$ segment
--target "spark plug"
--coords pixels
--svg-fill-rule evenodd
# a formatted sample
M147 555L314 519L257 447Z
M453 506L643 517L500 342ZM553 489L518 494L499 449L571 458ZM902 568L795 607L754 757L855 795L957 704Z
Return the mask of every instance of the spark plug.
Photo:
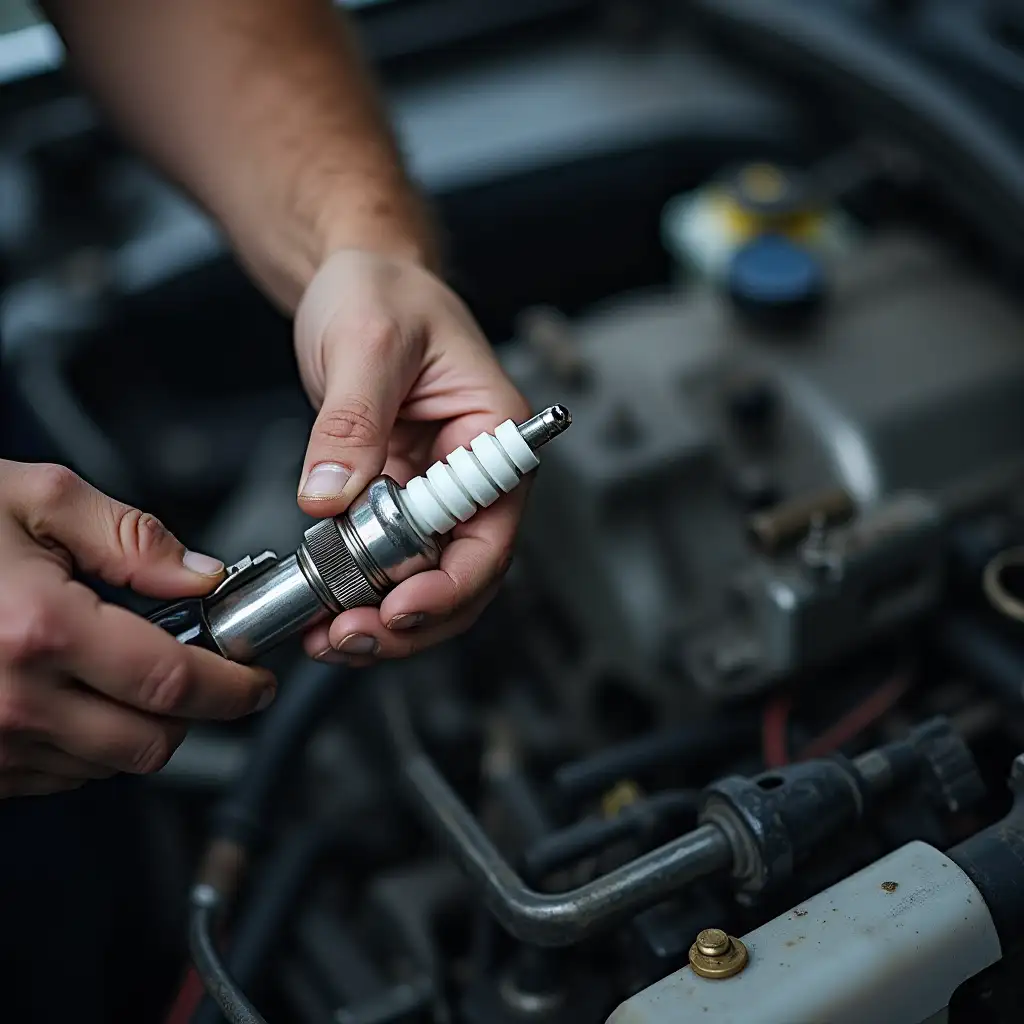
M567 408L556 404L518 425L508 419L491 433L480 433L467 448L460 447L403 487L386 475L377 476L344 513L310 526L296 552L282 560L271 550L231 565L221 585L205 598L183 600L156 610L148 617L183 643L201 646L234 661L248 663L324 618L361 606L377 606L393 587L415 574L437 566L442 551L436 539L516 487L520 480L539 465L538 449L569 427L572 418Z

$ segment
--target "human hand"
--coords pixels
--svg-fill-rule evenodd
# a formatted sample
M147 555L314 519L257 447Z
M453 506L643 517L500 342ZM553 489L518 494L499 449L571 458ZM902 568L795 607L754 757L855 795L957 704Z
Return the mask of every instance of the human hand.
M93 591L72 579L72 568L153 597L176 598L206 594L223 575L223 564L188 551L153 517L108 498L62 467L0 461L0 797L42 794L77 788L86 781L121 772L147 774L162 768L185 735L188 719L232 719L262 708L274 697L274 679L268 672L241 667L204 650L182 645L161 629L129 611L101 601Z
M310 284L296 317L296 352L304 385L319 414L309 443L300 484L299 505L317 518L339 514L382 471L403 484L454 449L509 418L519 421L529 416L528 405L503 372L467 308L439 279L412 262L356 250L342 250L330 257ZM308 632L304 642L309 655L333 660L337 653L358 666L379 658L404 657L458 634L472 624L494 594L508 564L527 489L522 485L453 530L438 567L407 579L387 595L380 608L355 608Z

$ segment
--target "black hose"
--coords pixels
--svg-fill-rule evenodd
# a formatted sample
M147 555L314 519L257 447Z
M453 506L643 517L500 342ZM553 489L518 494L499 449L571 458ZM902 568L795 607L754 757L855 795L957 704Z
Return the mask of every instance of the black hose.
M694 764L714 754L719 764L723 754L742 746L758 736L759 724L754 718L738 715L727 719L715 719L636 739L605 749L594 755L559 767L554 774L553 783L558 797L568 803L575 803L601 793L620 780L641 778L652 771L673 763Z
M323 823L316 823L302 828L283 844L267 866L251 899L232 928L233 936L226 956L227 969L239 988L245 990L252 986L262 971L296 902L313 866L329 844L335 829ZM217 1004L206 996L192 1018L192 1024L220 1024L223 1018Z
M529 779L520 770L511 770L500 776L491 780L488 788L490 793L497 801L511 821L514 829L524 845L528 845L551 831L552 826L545 809Z
M576 889L556 895L538 892L527 885L502 855L426 753L413 726L405 696L397 684L377 687L388 735L397 758L401 781L418 817L450 851L473 883L478 887L487 906L509 934L527 944L550 947L574 945L600 929L652 905L693 882L732 867L733 853L728 838L715 824L704 824Z
M980 891L990 913L1004 951L1017 949L1024 940L1024 877L1020 868L1024 860L1024 753L1015 759L1011 770L1010 787L1014 797L1012 807L1005 817L948 850L947 854L971 879Z
M256 735L245 771L215 811L211 835L198 882L193 888L189 926L191 954L197 971L209 996L230 1023L262 1021L222 963L211 932L215 918L224 913L228 902L234 898L244 866L250 854L266 835L274 801L288 776L288 768L332 702L345 692L338 667L308 661L281 689L277 701L265 715ZM253 936L251 945L244 950L246 957L254 956L263 940ZM200 1014L213 1013L201 1004Z
M524 877L530 884L537 885L547 876L582 859L599 853L615 843L627 840L652 840L674 827L679 832L695 827L699 794L695 791L665 791L636 802L624 808L613 818L588 818L562 829L544 835L529 846L522 857L522 870Z
M287 776L286 766L304 745L312 729L317 725L332 702L346 691L340 680L343 674L339 667L308 661L281 688L275 703L265 714L255 737L246 769L228 794L215 810L211 839L229 840L248 850L253 848L264 838L271 804Z
M874 131L885 130L914 149L955 200L1000 247L1016 260L1024 251L1024 154L988 113L931 70L848 17L837 16L835 5L787 0L690 0L689 10L749 51L836 92L869 119Z
M1001 635L994 629L984 624L979 617L965 613L953 613L939 620L935 633L936 643L941 651L965 670L997 699L1019 707L1024 701L1024 649Z
M250 1003L228 972L220 958L213 935L223 908L223 898L212 885L200 884L192 889L189 925L189 944L194 964L205 988L229 1024L266 1024L265 1020Z

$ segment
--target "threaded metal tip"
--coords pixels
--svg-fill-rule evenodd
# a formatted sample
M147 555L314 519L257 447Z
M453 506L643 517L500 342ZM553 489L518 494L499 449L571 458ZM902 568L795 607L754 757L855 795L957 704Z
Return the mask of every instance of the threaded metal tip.
M537 414L518 426L519 433L533 451L538 449L567 429L571 425L572 419L570 411L564 405L554 405Z

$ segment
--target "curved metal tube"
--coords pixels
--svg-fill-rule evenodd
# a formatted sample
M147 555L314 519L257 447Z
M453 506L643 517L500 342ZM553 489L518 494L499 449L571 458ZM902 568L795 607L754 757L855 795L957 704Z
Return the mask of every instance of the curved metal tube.
M207 992L230 1024L268 1024L238 987L223 963L213 937L213 931L223 906L223 896L211 885L200 883L192 889L189 925L189 946L196 969Z
M717 826L706 824L576 889L560 894L539 893L527 886L489 839L475 818L423 750L413 728L403 696L395 685L382 688L381 696L387 727L398 757L402 779L421 820L450 851L464 871L483 892L485 903L503 927L517 939L537 946L554 947L572 945L614 920L637 912L673 894L691 882L732 866L731 844Z

